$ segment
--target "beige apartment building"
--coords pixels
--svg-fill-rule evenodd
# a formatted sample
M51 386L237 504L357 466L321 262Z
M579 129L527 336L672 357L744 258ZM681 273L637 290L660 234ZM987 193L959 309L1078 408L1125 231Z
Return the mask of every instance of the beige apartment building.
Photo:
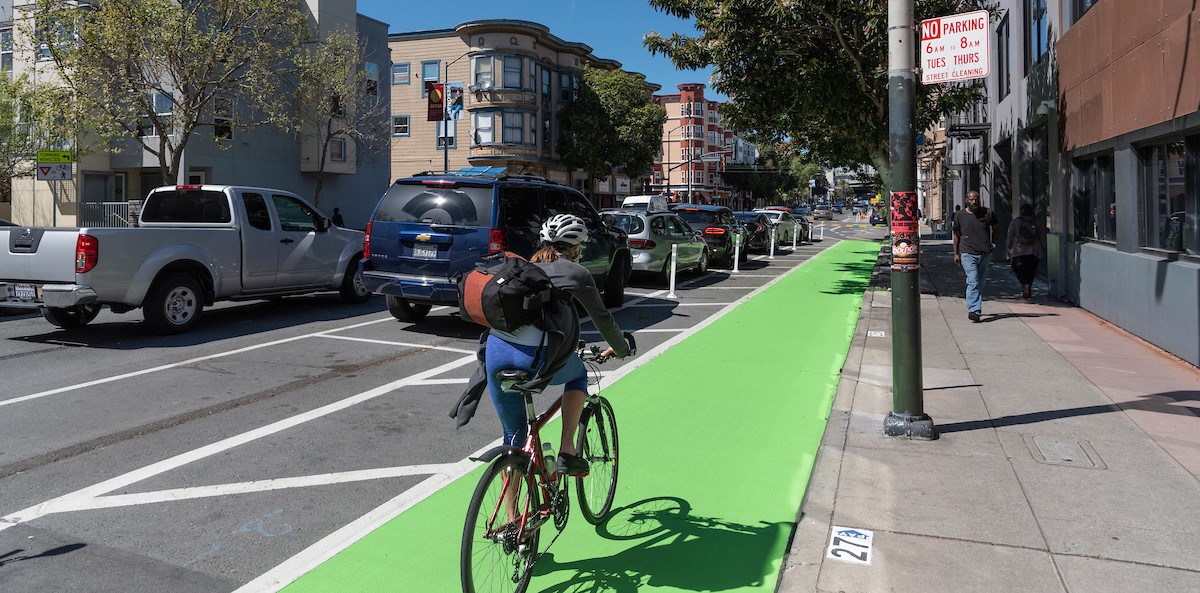
M392 118L391 171L393 179L425 171L455 171L465 167L504 167L509 173L535 175L586 191L599 207L619 203L622 196L642 191L643 181L617 173L595 183L595 187L585 189L586 175L563 166L556 152L559 110L575 98L585 65L608 69L620 69L621 63L596 57L586 44L561 40L539 23L517 20L498 19L465 22L452 28L390 34ZM451 104L449 121L430 121L426 82L446 83ZM660 86L647 84L652 93Z

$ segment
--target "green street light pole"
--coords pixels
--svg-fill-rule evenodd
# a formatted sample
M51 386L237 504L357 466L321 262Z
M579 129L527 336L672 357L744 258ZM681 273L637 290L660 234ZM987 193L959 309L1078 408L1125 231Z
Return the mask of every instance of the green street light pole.
M890 275L892 292L892 338L893 408L884 420L885 435L930 440L939 438L932 419L924 413L922 367L919 275L919 228L917 219L914 108L916 92L916 54L913 0L889 0L889 138L891 175L889 224L892 230L892 267Z

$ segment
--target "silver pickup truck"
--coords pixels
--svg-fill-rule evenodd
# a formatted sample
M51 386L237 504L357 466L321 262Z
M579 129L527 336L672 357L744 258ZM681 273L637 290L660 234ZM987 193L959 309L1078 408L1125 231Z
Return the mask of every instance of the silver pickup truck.
M150 328L160 334L182 333L195 325L203 307L219 300L255 299L335 289L346 302L365 302L370 296L358 273L364 233L335 226L308 202L289 192L265 188L211 185L181 185L156 188L149 193L140 212L139 228L62 228L0 227L0 308L38 308L46 319L58 327L79 327L93 320L103 304L118 314L140 307Z

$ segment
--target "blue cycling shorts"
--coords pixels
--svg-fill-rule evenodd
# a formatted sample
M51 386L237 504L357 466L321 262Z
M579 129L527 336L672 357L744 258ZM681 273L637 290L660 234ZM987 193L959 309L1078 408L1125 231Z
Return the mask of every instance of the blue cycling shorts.
M535 359L538 347L510 343L494 335L489 335L486 346L486 369L488 381L488 389L502 425L504 433L504 444L519 447L523 446L527 437L527 420L524 400L519 392L506 392L501 389L500 382L496 376L499 371L509 369L523 369L535 373L538 363ZM587 376L585 367L577 354L572 354L567 363L551 380L552 385L564 385L564 392L574 390L587 392Z

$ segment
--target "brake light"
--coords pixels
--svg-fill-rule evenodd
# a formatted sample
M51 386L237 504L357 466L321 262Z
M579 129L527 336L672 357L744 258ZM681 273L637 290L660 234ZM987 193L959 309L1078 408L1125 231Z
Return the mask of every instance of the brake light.
M488 255L502 252L507 249L505 231L500 228L491 228L489 234Z
M714 235L722 235L726 234L726 230L721 227L707 227L704 232L705 234Z
M98 238L84 234L78 236L77 240L76 255L76 274L86 273L93 269L98 263Z
M370 243L373 221L368 221L364 232L363 247L363 261L369 261L371 256L370 247Z
M447 187L455 187L458 185L457 182L445 180L423 180L422 183L424 185L429 185Z
M643 239L629 239L629 246L634 249L640 249L649 250L655 248L656 244L653 240Z
M179 191L200 190L202 186L195 184L191 184L189 185L176 185L175 188L178 192Z

